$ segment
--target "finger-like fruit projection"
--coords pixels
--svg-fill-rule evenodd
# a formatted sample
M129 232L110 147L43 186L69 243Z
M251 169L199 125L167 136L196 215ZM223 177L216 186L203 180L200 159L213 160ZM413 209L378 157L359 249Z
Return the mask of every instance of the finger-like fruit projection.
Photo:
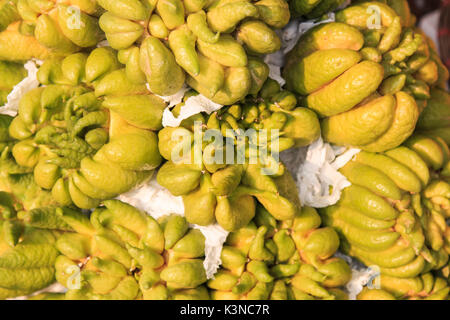
M430 97L430 87L442 84L440 78L446 79L448 74L439 59L439 64L432 56L430 46L426 37L413 28L405 26L405 18L385 4L378 2L365 2L348 7L336 14L336 22L319 25L302 36L297 45L288 55L287 63L284 69L284 75L287 81L287 88L294 91L304 97L304 105L316 111L322 119L322 134L325 140L337 145L354 146L372 152L382 152L399 146L413 133L420 113ZM379 8L381 17L378 30L369 26L370 18L369 9L374 7Z
M261 203L273 216L280 220L292 220L300 208L295 183L289 172L276 158L280 152L290 148L309 144L317 138L320 133L318 120L312 111L302 108L295 108L296 102L295 96L286 91L276 91L273 100L267 99L250 100L240 105L226 107L210 115L199 114L183 121L179 127L166 127L159 132L159 149L163 157L168 161L160 169L157 176L158 182L176 196L183 196L186 217L189 222L200 225L208 225L217 222L227 230L234 231L245 226L253 219L257 202ZM173 111L177 116L184 104L180 104Z
M59 1L53 0L17 0L15 1L2 1L14 6L14 15L10 15L6 21L10 23L6 30L0 33L0 58L14 61L27 60L33 58L44 59L50 56L65 56L80 51L84 48L95 47L105 36L98 24L98 17L101 11L96 1L86 0ZM0 6L0 14L3 11Z
M320 228L321 220L317 212L311 208L304 208L291 221L279 222L266 210L258 204L257 212L254 222L243 228L230 234L221 254L222 265L220 270L208 283L208 287L212 290L211 297L215 299L284 300L341 299L346 299L346 295L338 287L345 285L351 278L350 268L345 261L339 258L332 257L339 246L339 239L337 233L331 228Z
M174 94L181 89L185 82L199 92L215 102L226 105L233 104L246 96L255 85L254 74L258 74L262 67L265 71L265 79L268 75L268 67L258 56L275 52L281 48L281 41L273 29L280 29L287 24L290 18L289 7L285 0L237 1L224 0L211 2L203 1L162 0L154 1L125 0L101 0L97 3L107 11L100 17L100 25L111 47L120 50L120 61L127 66L127 75L139 84L147 81L150 89L153 93L165 96Z
M24 68L22 64L4 61L0 61L0 106L2 106L7 102L7 98L8 94L12 91L15 85L16 85L27 76L27 72L25 68Z
M60 233L57 227L70 228L62 222L54 229L56 223L59 219L58 215L55 211L63 209L47 208L42 208L34 209L28 212L16 212L16 208L12 205L13 201L9 194L0 191L1 204L0 225L1 236L0 239L0 299L3 299L26 295L47 287L55 281L55 272L54 265L58 252L54 245L56 240ZM25 221L21 220L22 216L27 217L30 221ZM44 220L49 217L52 221ZM34 227L35 222L38 227Z
M345 3L345 0L290 0L289 3L290 10L293 17L304 17L308 19L314 19L322 17L323 15L336 9L341 5Z
M62 217L77 233L65 234L57 240L56 246L61 253L56 260L56 277L59 283L68 288L65 299L102 299L125 300L143 299L148 300L189 299L204 300L209 298L208 290L201 284L206 283L206 275L203 264L205 238L199 230L190 229L188 224L184 218L176 215L167 216L157 221L133 207L117 200L106 200L103 207L94 210L90 217L80 214L66 214Z
M26 77L27 73L22 64L5 61L0 61L0 106L3 106L7 101L7 96L11 91L16 84ZM0 33L6 29L11 23L20 19L20 17L14 2L12 1L2 0L4 1L0 1ZM1 43L0 47L5 44ZM11 50L12 47L8 48Z
M447 265L450 251L449 240L449 228L445 220L449 218L450 185L440 175L440 171L447 165L449 157L448 146L439 138L434 139L419 135L415 135L402 146L381 154L361 152L340 171L353 185L344 189L342 197L338 203L321 211L326 225L335 227L341 236L342 249L369 266L378 266L383 276L410 280L434 270L439 270Z
M336 21L354 26L364 33L365 41L365 46L371 47L360 51L365 58L380 60L371 48L376 46L382 53L382 64L386 72L385 77L391 79L385 81L380 89L381 93L395 91L403 82L401 75L406 75L406 81L405 90L414 96L421 110L426 106L426 101L430 96L430 88L435 87L445 88L450 74L439 57L435 43L419 29L414 27L416 19L412 13L406 0L385 0L377 2L368 1L346 8L336 14ZM398 18L400 18L401 29L398 28L399 24Z
M11 1L4 0L0 1L0 32L6 29L8 25L14 22L15 21L20 20L20 16L16 6L17 1Z
M279 131L277 139L278 147L280 152L292 148L303 147L309 145L320 137L320 123L316 114L308 108L298 107L298 102L295 94L286 90L281 90L279 84L274 80L269 78L263 85L259 94L255 97L249 97L240 104L228 108L227 114L231 114L238 122L239 127L246 129L263 130L267 130L267 135L271 136L274 129ZM222 117L226 119L228 116Z
M419 119L418 126L417 126L419 131L427 135L438 136L442 138L450 146L450 94L442 89L436 88L431 89L431 98L428 102L427 106L422 113Z
M73 54L65 58L55 58L46 61L39 70L38 79L46 87L40 87L27 93L20 102L18 116L14 118L9 128L9 135L18 141L12 148L12 154L19 165L33 169L35 182L43 188L51 190L54 198L62 205L75 205L80 208L87 209L97 207L101 199L108 199L133 188L152 176L154 169L159 166L162 159L158 151L158 140L155 131L161 129L162 114L165 104L161 99L149 93L145 86L132 84L127 78L116 57L116 53L111 48L98 48L89 55L82 53Z
M58 237L64 232L73 230L59 217L65 212L72 212L72 209L55 207L56 204L49 192L45 191L34 183L32 173L16 164L9 154L8 147L4 147L0 161L0 291L0 299L11 298L30 294L46 287L53 283L55 279L55 272L54 265L58 253L54 245Z
M14 158L11 150L14 144L14 140L9 136L8 129L13 119L11 116L5 115L0 115L0 191L8 193L13 197L23 210L28 211L37 208L57 205L51 194L45 191L34 182L32 169L19 165Z
M416 16L411 12L410 6L408 1L406 0L376 0L379 2L383 3L387 5L391 8L400 16L401 20L403 26L408 27L412 27L416 24L417 20Z
M12 118L1 114L0 119L1 143L0 176L0 299L4 299L31 294L48 286L55 281L55 271L54 266L58 253L55 247L55 243L60 234L73 230L61 218L64 212L72 212L75 210L64 207L56 207L56 203L49 192L42 189L34 182L32 171L28 168L20 166L15 162L10 150L12 140L8 135L8 126Z

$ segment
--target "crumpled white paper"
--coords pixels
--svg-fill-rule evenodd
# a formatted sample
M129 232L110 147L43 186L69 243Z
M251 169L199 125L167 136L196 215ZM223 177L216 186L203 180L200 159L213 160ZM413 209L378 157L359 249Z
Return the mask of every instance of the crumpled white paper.
M338 171L348 162L361 150L357 149L348 149L340 147L333 147L329 144L324 142L322 137L308 147L305 160L296 173L299 190L300 199L303 205L319 208L327 207L336 203L340 198L342 190L352 184Z
M158 184L155 178L145 184L134 190L119 196L118 199L124 202L128 203L145 212L156 219L171 214L175 214L184 216L184 207L182 197L173 196L168 190ZM217 224L206 227L195 225L191 225L191 227L200 230L205 237L205 256L204 265L208 279L212 278L217 271L221 263L220 255L223 245L229 233Z
M368 268L358 261L352 258L341 253L336 253L335 256L343 259L350 265L352 272L352 277L350 281L346 284L345 288L349 296L349 300L356 300L358 295L362 290L366 286L370 283L373 285L377 285L377 278L380 274L379 271L374 268Z
M306 158L298 170L296 176L300 192L300 197L303 204L318 208L334 204L339 200L342 189L351 185L347 179L337 171L349 161L358 153L359 149L349 149L333 147L319 139L309 147L305 148ZM126 202L147 213L156 219L169 214L176 214L184 216L184 208L182 197L173 196L169 191L158 184L155 178L134 190L119 196L119 200ZM220 254L224 243L229 233L217 224L207 227L192 225L192 227L200 230L205 237L205 259L204 264L208 279L213 277L221 263ZM329 193L330 186L333 186L333 193Z
M178 127L182 121L191 117L192 116L202 112L209 114L222 108L223 105L215 103L204 96L200 94L195 96L190 97L186 100L185 104L181 107L179 116L177 117L174 116L170 109L171 105L175 105L181 102L183 97L184 93L190 89L186 88L186 90L182 90L168 100L165 101L170 101L170 105L164 110L162 123L164 127Z
M31 60L26 62L24 66L28 73L27 77L22 80L21 82L16 85L7 97L7 103L2 107L0 107L0 114L4 114L12 116L16 116L19 108L19 103L22 97L28 92L38 87L39 83L37 79L38 64L42 63L38 61Z
M366 268L358 269L352 267L352 277L345 287L349 295L349 300L356 300L358 295L362 290L369 282L373 281L375 277L379 276L376 271L370 268Z

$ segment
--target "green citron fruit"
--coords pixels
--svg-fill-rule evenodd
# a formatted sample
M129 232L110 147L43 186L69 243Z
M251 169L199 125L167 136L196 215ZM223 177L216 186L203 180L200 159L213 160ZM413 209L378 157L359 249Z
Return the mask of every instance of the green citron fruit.
M407 4L402 1L365 1L353 4L336 13L336 22L325 23L314 27L302 35L293 49L288 53L283 75L287 83L286 87L301 96L302 105L315 111L322 119L322 135L327 142L344 146L350 146L373 152L382 152L398 147L411 136L417 126L420 113L425 112L421 126L445 138L449 138L444 128L438 126L432 129L425 126L431 121L433 111L426 110L427 103L432 106L431 110L439 108L432 105L442 104L445 94L440 91L448 76L448 72L437 55L433 43L420 30L412 28L414 20ZM313 1L294 1L291 5L291 9L304 15L325 3L331 5L331 1L321 1L319 5ZM370 12L376 9L380 11L380 19L374 19ZM371 25L376 23L380 24L376 28Z
M36 78L46 86L32 90L21 98L18 115L10 122L8 133L13 140L11 150L16 162L34 174L35 181L41 187L51 191L56 200L62 205L74 205L83 209L89 209L97 207L101 201L128 191L149 179L162 160L158 150L158 138L155 131L162 129L162 114L166 105L160 98L149 93L145 86L136 84L130 81L118 60L117 52L110 48L97 48L89 54L74 54L64 58L55 58L47 60L40 68Z
M337 249L339 241L338 236L332 228L319 228L321 220L317 212L311 208L303 208L302 212L298 212L292 220L280 222L262 207L258 206L257 213L253 222L247 226L229 235L221 254L222 265L218 272L207 284L211 291L211 298L219 300L324 300L346 299L346 294L337 287L345 285L349 281L351 273L350 268L344 260L332 256Z
M203 265L205 238L199 230L190 229L184 217L173 215L164 217L157 221L144 213L125 203L115 200L106 200L103 207L97 208L89 217L81 215L63 215L62 219L77 232L61 236L55 244L61 254L56 259L56 280L68 289L64 298L71 300L171 300L177 299L190 300L209 300L209 293L203 285L206 281L206 274Z
M216 103L230 105L241 100L250 93L255 94L259 91L261 84L268 78L268 71L260 73L258 78L252 78L252 67L249 56L254 54L263 55L273 53L281 48L281 41L275 30L285 27L290 19L289 3L284 0L264 0L252 3L245 1L217 1L213 4L206 1L188 1L172 0L150 1L120 1L102 0L97 2L104 11L99 20L100 27L104 32L111 47L118 50L123 57L120 61L126 65L127 75L134 83L144 84L146 78L151 92L158 95L169 96L178 92L185 83ZM268 70L268 65L261 61L263 68Z
M450 190L445 168L448 162L448 146L439 138L430 138L414 134L404 145L382 153L361 152L350 162L340 170L353 185L344 189L342 197L336 205L320 210L326 225L335 227L341 237L343 250L368 266L375 265L380 267L382 287L397 298L404 297L414 298L423 290L419 288L408 290L396 287L395 283L404 284L415 281L421 283L420 278L428 277L430 271L436 271L446 267L449 259L449 229L445 221L450 216L446 206L449 200ZM374 296L386 293L379 291L364 291L363 296ZM431 296L438 291L429 287L423 297Z
M95 1L84 1L74 0L61 3L54 1L19 0L21 1L3 1L0 10L2 23L0 35L2 42L0 46L0 58L12 61L20 61L33 58L44 59L50 56L66 56L84 49L94 47L105 38L98 21L99 8ZM7 48L15 48L14 53Z

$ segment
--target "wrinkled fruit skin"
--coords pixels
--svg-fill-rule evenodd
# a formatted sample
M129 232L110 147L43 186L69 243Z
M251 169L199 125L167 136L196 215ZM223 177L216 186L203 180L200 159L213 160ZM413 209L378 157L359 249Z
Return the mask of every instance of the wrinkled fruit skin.
M63 58L48 59L39 69L38 80L46 87L40 87L25 94L20 102L18 115L14 118L9 126L9 136L13 139L12 154L17 163L33 172L35 181L39 186L52 192L52 196L63 206L74 205L83 209L95 208L101 200L112 198L121 193L126 192L150 178L162 160L157 148L159 139L154 131L161 129L162 114L165 104L161 99L149 93L145 86L136 85L127 80L123 66L118 62L115 51L109 48L97 48L90 54L79 53Z
M55 204L47 192L36 186L28 174L21 175L11 178L4 174L6 170L10 169L3 159L1 166L2 173L0 190L0 299L4 299L27 295L44 288L55 282L55 270L54 265L58 252L55 246L56 241L61 234L73 230L59 216L65 211L70 213L73 209L55 207Z
M421 31L414 28L408 6L396 4L392 8L381 2L368 1L352 5L336 13L336 22L323 24L312 29L302 36L293 50L289 53L283 73L287 83L287 88L302 96L304 106L312 109L321 117L322 135L326 141L337 145L357 147L370 152L381 152L398 147L414 132L421 112L425 109L431 96L430 91L445 87L448 76L448 72L435 52L434 45ZM376 6L381 10L381 29L368 28L367 21L371 20L367 9Z
M335 205L321 210L325 224L336 228L341 237L341 248L347 253L355 257L368 266L379 266L382 277L382 286L395 288L395 282L399 283L420 282L420 277L427 277L428 272L435 272L448 266L450 247L449 228L445 220L449 218L450 190L448 171L449 148L439 137L431 138L420 135L415 135L406 141L405 145L380 154L365 152L359 153L354 159L341 169L341 173L348 178L353 185L344 190L340 201ZM403 290L399 296L415 296L422 291L421 287L415 291ZM427 294L433 295L436 291L432 291L427 284Z
M242 99L257 88L259 82L267 79L269 67L258 56L273 53L281 48L281 41L274 30L284 27L290 20L289 4L284 0L234 1L223 0L214 2L200 1L165 0L157 1L119 0L121 1L101 0L96 2L105 10L98 21L111 47L120 50L121 62L126 64L127 75L136 83L148 83L150 90L156 95L169 96L179 91L185 83L215 102L224 105L230 105ZM253 78L258 72L254 61L268 71L260 74L263 78Z
M416 20L406 0L352 1L351 5L336 12L336 22L321 24L304 34L289 54L282 74L287 82L285 90L269 76L270 70L263 57L281 49L279 32L292 18L325 20L326 14L339 8L345 0L182 0L0 0L0 107L6 103L8 94L27 74L22 62L32 59L44 60L37 75L40 86L22 96L17 117L0 115L0 300L22 296L41 290L56 281L67 288L67 293L43 293L30 298L42 300L204 300L208 299L267 300L336 300L348 298L341 288L349 282L352 271L345 261L335 256L338 248L366 265L380 268L380 275L358 295L358 300L448 300L450 285L450 149L450 97L445 88L450 75L438 55L434 42L415 26ZM339 171L352 183L337 204L324 209L302 208L294 179L278 158L279 152L309 145L321 136L330 143L364 150ZM170 215L156 220L128 204L112 199L148 181L159 167L157 182L184 201L185 217ZM159 96L172 96L186 84L192 88L171 112L179 117L188 98L198 93L225 107L211 114L201 113L183 121L179 127L162 127L162 117L166 104ZM204 267L205 238L199 230L190 228L189 223L204 226L217 223L230 233L221 253L221 267L212 279L207 279ZM381 12L380 29L370 27L373 5ZM258 151L267 151L266 155L254 161Z
M0 32L5 30L8 26L10 24L20 19L20 16L16 6L16 1L2 1L0 4L0 15L1 19L0 24Z
M33 58L44 59L54 56L64 56L81 51L85 48L95 47L105 36L99 26L98 17L101 11L95 1L85 1L73 0L64 2L32 0L10 1L12 7L7 20L10 24L1 29L0 38L0 59L14 61L27 60ZM9 48L15 48L14 52Z
M53 283L55 278L54 275L55 272L54 265L57 255L57 251L54 245L57 237L50 231L21 226L19 223L14 225L24 229L24 233L20 235L22 239L19 243L12 245L8 244L5 238L0 239L0 273L1 277L0 284L0 299L4 299L27 295L44 288ZM11 225L11 222L1 221L0 230L4 233L5 229ZM23 257L20 261L16 258Z
M450 96L448 92L438 88L431 89L431 98L428 102L427 106L420 116L418 124L418 130L426 135L438 136L444 140L450 146Z
M17 163L12 155L11 150L14 144L14 139L9 135L8 130L13 118L7 115L0 115L0 191L11 195L16 201L20 210L29 211L38 208L52 206L56 206L57 202L53 199L51 194L40 187L35 182L33 176L33 170L29 168L21 166ZM2 211L4 216L6 211Z
M244 129L267 130L267 135L270 136L273 130L279 130L281 136L278 140L279 152L293 148L303 147L309 145L320 137L320 123L316 114L311 110L307 108L298 107L298 100L292 92L280 89L279 84L270 77L262 86L259 95L255 97L249 97L237 106L236 105L229 108L229 113L233 113L234 117L238 122L238 126Z
M205 238L200 231L191 229L184 218L176 215L167 216L157 221L133 207L117 200L109 200L104 202L105 207L97 208L89 217L82 214L72 214L61 217L77 232L64 235L58 239L56 246L61 254L56 260L56 280L69 289L64 298L71 300L77 299L126 300L142 299L147 300L162 300L185 299L204 300L209 299L208 291L202 284L206 282L206 275L203 264Z
M281 96L286 97L275 104L271 102L256 104L252 100L247 104L229 106L209 115L201 113L183 121L179 127L166 127L159 132L159 149L162 155L167 161L159 170L157 176L158 183L169 190L174 195L183 197L186 218L191 223L205 226L217 222L227 231L235 231L247 225L254 218L257 202L262 205L279 220L291 220L297 214L301 207L296 191L296 185L291 175L281 162L275 159L279 152L310 140L311 132L304 130L299 126L318 128L314 131L319 133L318 121L313 112L299 108L294 110L296 102L287 109L282 108L292 95L287 92L281 92ZM260 129L268 129L267 143L258 137ZM243 136L245 129L253 129L246 132L255 134L246 137L253 143L246 142ZM177 115L183 107L183 102L172 111ZM272 134L272 129L277 129L285 134ZM312 139L316 139L314 132Z
M8 127L12 120L10 116L0 115L0 146L1 151L0 162L0 273L0 299L4 299L27 295L45 288L55 281L55 273L54 264L58 253L55 246L55 242L61 234L73 230L60 217L63 211L70 212L74 210L64 207L59 207L49 192L42 189L34 181L32 171L17 164L11 154L11 147L12 139L8 134Z
M258 206L257 213L254 222L236 232L230 234L221 254L222 267L208 283L208 287L212 290L211 298L221 300L313 300L346 299L346 295L338 287L345 285L351 278L351 269L344 260L332 257L339 245L339 239L337 233L331 228L320 228L321 220L315 209L305 207L291 221L279 222L262 207Z
M258 202L265 206L271 213L283 220L290 219L300 210L301 206L296 194L296 186L289 172L284 172L281 176L273 177L261 174L263 167L259 165L226 165L214 172L208 171L207 167L203 169L193 168L188 165L178 164L168 161L161 168L157 176L158 183L168 189L172 194L183 197L186 218L191 223L206 226L218 222L225 230L235 231L248 224L255 216L256 206ZM280 163L281 170L285 171L284 165Z

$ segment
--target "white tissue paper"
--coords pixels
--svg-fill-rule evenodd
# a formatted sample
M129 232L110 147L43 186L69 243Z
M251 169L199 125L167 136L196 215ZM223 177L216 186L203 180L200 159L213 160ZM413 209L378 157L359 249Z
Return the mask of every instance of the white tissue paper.
M184 216L184 207L182 197L173 196L169 191L158 184L155 178L137 189L124 194L120 195L118 199L146 212L155 219L171 214L175 214ZM212 278L217 271L221 263L220 255L223 245L229 233L217 224L206 227L195 225L191 225L191 227L200 230L205 237L205 256L204 265L208 279Z
M37 295L45 293L63 293L67 292L67 288L58 283L54 283L48 287L34 293L30 295L26 296L22 296L9 299L6 300L27 300Z
M353 265L352 267L352 278L347 284L345 288L349 295L349 300L356 300L357 296L368 283L374 280L375 277L379 276L376 271L369 268L356 269Z
M19 108L19 103L21 98L28 92L38 87L39 83L37 79L37 73L38 69L37 65L42 63L39 61L29 60L31 61L26 62L24 66L28 73L27 77L22 80L21 82L16 85L7 97L7 103L2 107L0 107L0 114L4 114L12 116L16 116Z
M337 171L341 168L355 156L361 150L357 149L349 149L338 147L333 147L329 144L324 142L322 137L307 148L305 160L296 173L299 190L300 199L303 205L319 208L326 207L335 204L339 200L343 189L352 184L341 174Z
M345 288L349 296L349 300L356 300L358 295L362 290L366 286L370 283L375 286L379 280L380 272L374 268L368 268L361 263L354 259L341 253L336 253L335 256L343 259L350 265L352 272L352 277L350 281L346 284Z

